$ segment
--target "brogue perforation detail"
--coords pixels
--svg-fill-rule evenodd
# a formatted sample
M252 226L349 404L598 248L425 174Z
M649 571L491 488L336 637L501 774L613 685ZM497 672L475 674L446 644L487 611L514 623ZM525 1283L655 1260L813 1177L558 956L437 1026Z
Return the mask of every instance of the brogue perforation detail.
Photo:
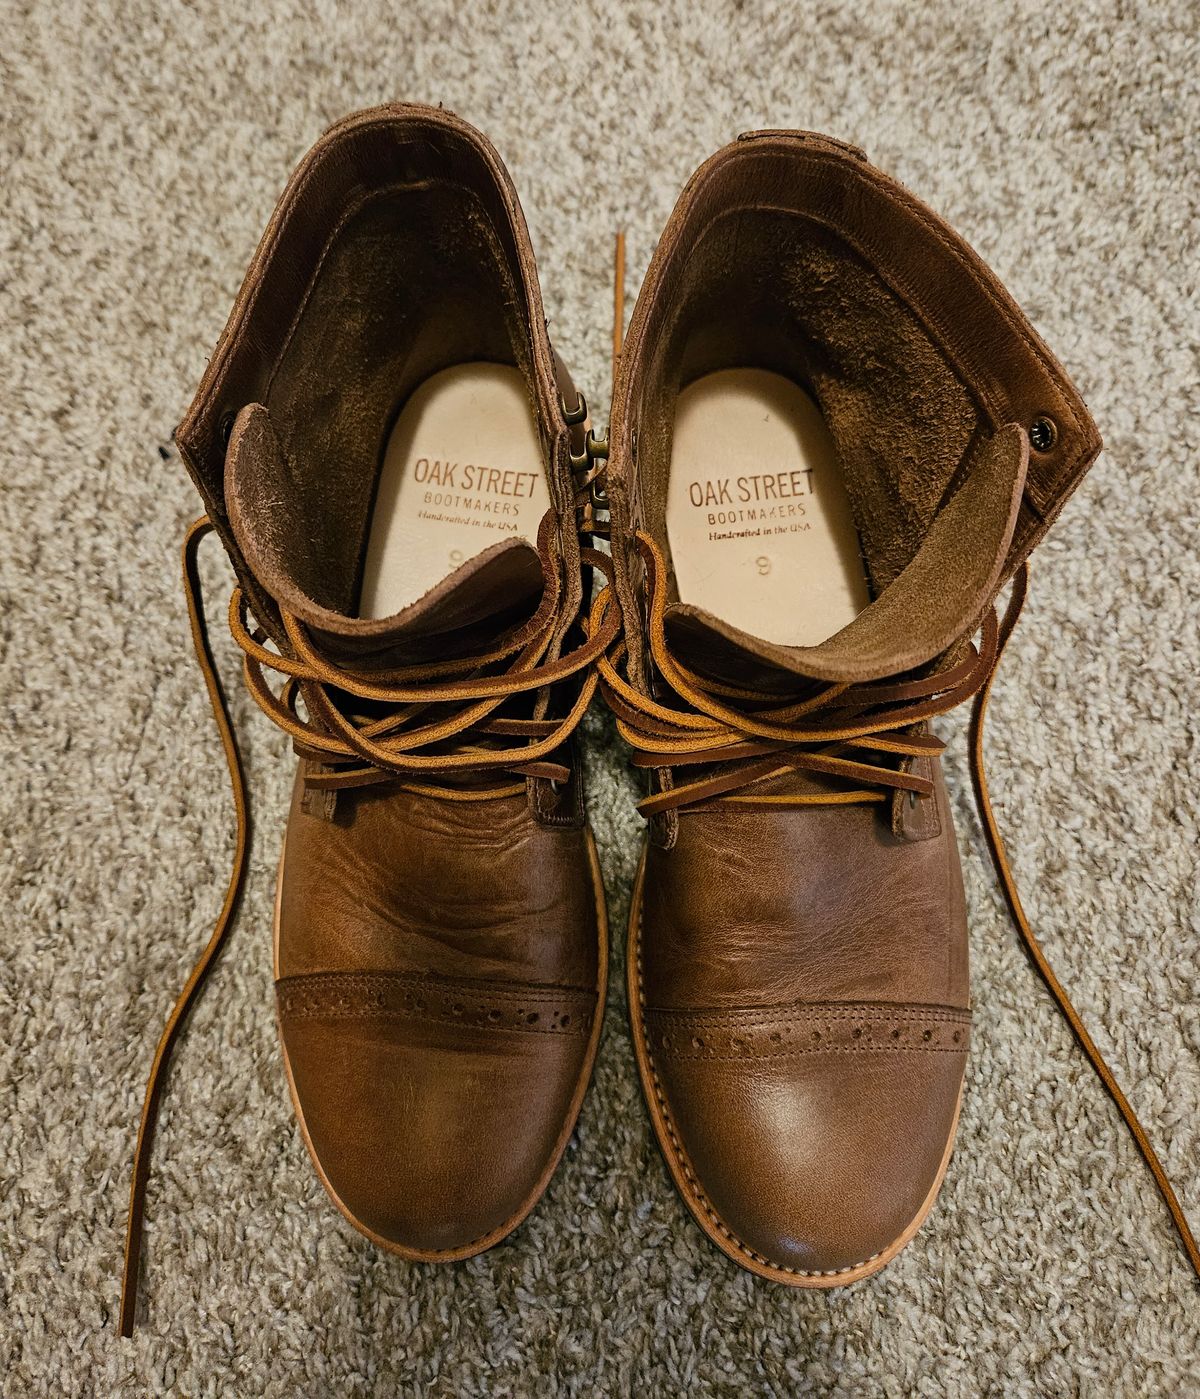
M798 1002L783 1006L754 1007L729 1011L645 1010L647 1039L656 1051L674 1060L770 1059L817 1053L966 1053L971 1013L946 1009L868 1004L818 1004Z
M560 987L535 985L507 987L480 982L458 981L400 973L322 973L281 979L275 986L281 1019L343 1019L408 1018L487 1029L533 1033L576 1035L590 1032L596 999L594 993Z

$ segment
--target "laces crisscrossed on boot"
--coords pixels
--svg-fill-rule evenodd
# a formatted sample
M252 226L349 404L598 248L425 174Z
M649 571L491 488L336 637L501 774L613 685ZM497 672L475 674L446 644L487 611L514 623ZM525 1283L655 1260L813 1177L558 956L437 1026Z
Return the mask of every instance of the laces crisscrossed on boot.
M1191 1266L1200 1278L1200 1251L1181 1205L1147 1133L1047 959L1024 911L991 803L984 762L984 725L991 689L1000 660L1022 612L1028 588L1028 564L1018 567L1003 617L991 608L981 622L978 642L968 642L964 659L922 678L900 677L888 682L823 685L788 701L699 676L671 653L665 632L666 564L658 544L640 530L635 543L645 567L648 660L674 700L663 704L621 672L628 644L622 636L597 661L602 696L614 714L619 732L632 747L634 766L662 773L659 789L638 803L644 818L712 803L736 802L798 806L885 802L897 791L931 795L934 783L909 768L909 760L937 756L945 744L923 729L927 721L974 697L970 731L970 769L975 797L995 870L1019 938L1093 1069L1117 1107L1164 1200ZM813 791L754 791L756 785L787 774L805 772L836 780ZM597 595L590 613L589 635L600 636L617 604L611 584ZM691 767L705 770L698 779L685 776Z
M549 515L539 530L539 553L545 566L546 588L533 617L488 652L390 670L356 671L322 657L302 624L285 611L281 616L291 655L268 647L265 632L250 625L246 597L235 587L230 604L230 630L243 653L246 686L263 711L292 737L296 754L307 762L306 785L331 791L398 780L406 789L455 800L480 800L524 791L524 780L504 785L453 785L453 779L501 775L568 781L571 769L553 757L574 731L591 701L598 680L590 665L616 637L619 624L615 616L570 652L551 658L549 653L560 624L562 582L548 560ZM586 671L567 712L560 718L544 717L550 687ZM502 716L497 712L509 699L536 696L533 717ZM278 696L271 688L264 672L269 669L287 677ZM300 698L308 710L307 720L297 712ZM373 718L355 713L358 707L370 707Z
M945 744L920 728L928 720L957 706L980 689L995 662L1000 628L993 614L984 621L980 646L969 645L966 659L930 676L882 684L825 684L787 702L700 676L672 655L665 635L665 562L658 544L642 531L635 540L646 569L649 644L653 664L680 704L668 707L638 690L618 670L620 654L599 658L602 694L616 716L619 731L632 748L635 767L671 770L672 782L638 804L644 817L710 800L800 805L883 802L894 789L926 797L933 792L933 781L909 769L907 760L937 756ZM812 792L754 793L754 785L794 771L812 772L851 784ZM603 594L593 614L594 631L600 631L614 602ZM698 778L676 782L674 769L715 768Z

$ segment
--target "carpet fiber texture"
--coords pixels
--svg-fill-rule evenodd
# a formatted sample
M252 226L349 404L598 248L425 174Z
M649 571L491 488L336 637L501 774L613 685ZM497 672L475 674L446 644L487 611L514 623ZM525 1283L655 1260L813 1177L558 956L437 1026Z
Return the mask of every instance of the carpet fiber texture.
M998 809L1033 923L1157 1142L1193 1219L1200 1225L1200 904L1198 900L1200 404L1200 27L1195 3L795 3L375 4L0 0L3 200L0 204L0 723L4 759L0 809L0 1392L28 1395L1198 1395L1200 1294L1138 1155L1018 948L987 867L964 775L961 723L944 727L970 900L976 1019L959 1143L938 1208L915 1241L882 1275L848 1290L797 1294L745 1275L705 1241L671 1188L642 1105L626 1027L620 938L641 837L633 781L606 719L588 717L590 802L617 932L612 997L594 1083L563 1165L530 1222L494 1252L454 1267L413 1267L379 1252L340 1220L312 1172L289 1107L273 1024L269 935L273 875L292 762L282 737L238 694L258 834L242 918L175 1060L151 1183L141 1323L132 1343L114 1333L133 1132L152 1048L167 1010L219 907L233 838L226 778L188 641L176 550L198 503L170 444L276 196L297 159L326 125L349 110L393 97L445 103L488 131L512 170L531 225L555 341L605 418L612 232L628 231L631 295L678 190L697 163L740 130L764 126L820 129L857 144L950 219L994 266L1083 389L1108 447L1035 560L1031 602L994 695L990 756ZM230 580L214 543L204 564L218 619Z

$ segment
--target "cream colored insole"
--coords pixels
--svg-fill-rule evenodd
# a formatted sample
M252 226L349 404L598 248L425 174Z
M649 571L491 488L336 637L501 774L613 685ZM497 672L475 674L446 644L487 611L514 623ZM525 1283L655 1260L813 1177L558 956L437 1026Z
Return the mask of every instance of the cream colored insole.
M756 369L728 369L708 375L687 386L677 401L665 524L680 598L755 636L784 645L816 645L849 623L871 600L835 446L817 406L801 388L780 375Z
M519 538L535 546L539 524L550 503L543 453L523 376L516 368L488 363L467 363L443 370L422 383L404 404L387 444L370 527L358 615L367 618L387 617L415 601L468 560L504 538Z

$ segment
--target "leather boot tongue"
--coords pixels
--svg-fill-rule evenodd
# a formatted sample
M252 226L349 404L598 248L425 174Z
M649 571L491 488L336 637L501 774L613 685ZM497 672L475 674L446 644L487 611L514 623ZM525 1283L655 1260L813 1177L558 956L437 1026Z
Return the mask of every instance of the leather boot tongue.
M670 650L687 666L716 680L777 690L798 676L817 681L857 683L894 676L929 662L974 629L1000 586L1021 503L1030 448L1024 428L1010 423L980 445L967 464L960 485L935 516L907 566L850 624L816 646L783 646L754 636L699 608L678 601L667 608L665 626Z
M468 560L414 602L388 618L361 618L354 614L362 553L361 521L352 519L345 502L313 487L311 471L302 474L283 449L265 406L251 403L239 413L232 430L226 456L225 497L231 528L251 576L275 606L307 625L319 650L333 661L383 666L470 654L499 632L530 618L542 597L544 578L539 552L523 539L506 538ZM260 618L269 631L279 630L276 618Z

